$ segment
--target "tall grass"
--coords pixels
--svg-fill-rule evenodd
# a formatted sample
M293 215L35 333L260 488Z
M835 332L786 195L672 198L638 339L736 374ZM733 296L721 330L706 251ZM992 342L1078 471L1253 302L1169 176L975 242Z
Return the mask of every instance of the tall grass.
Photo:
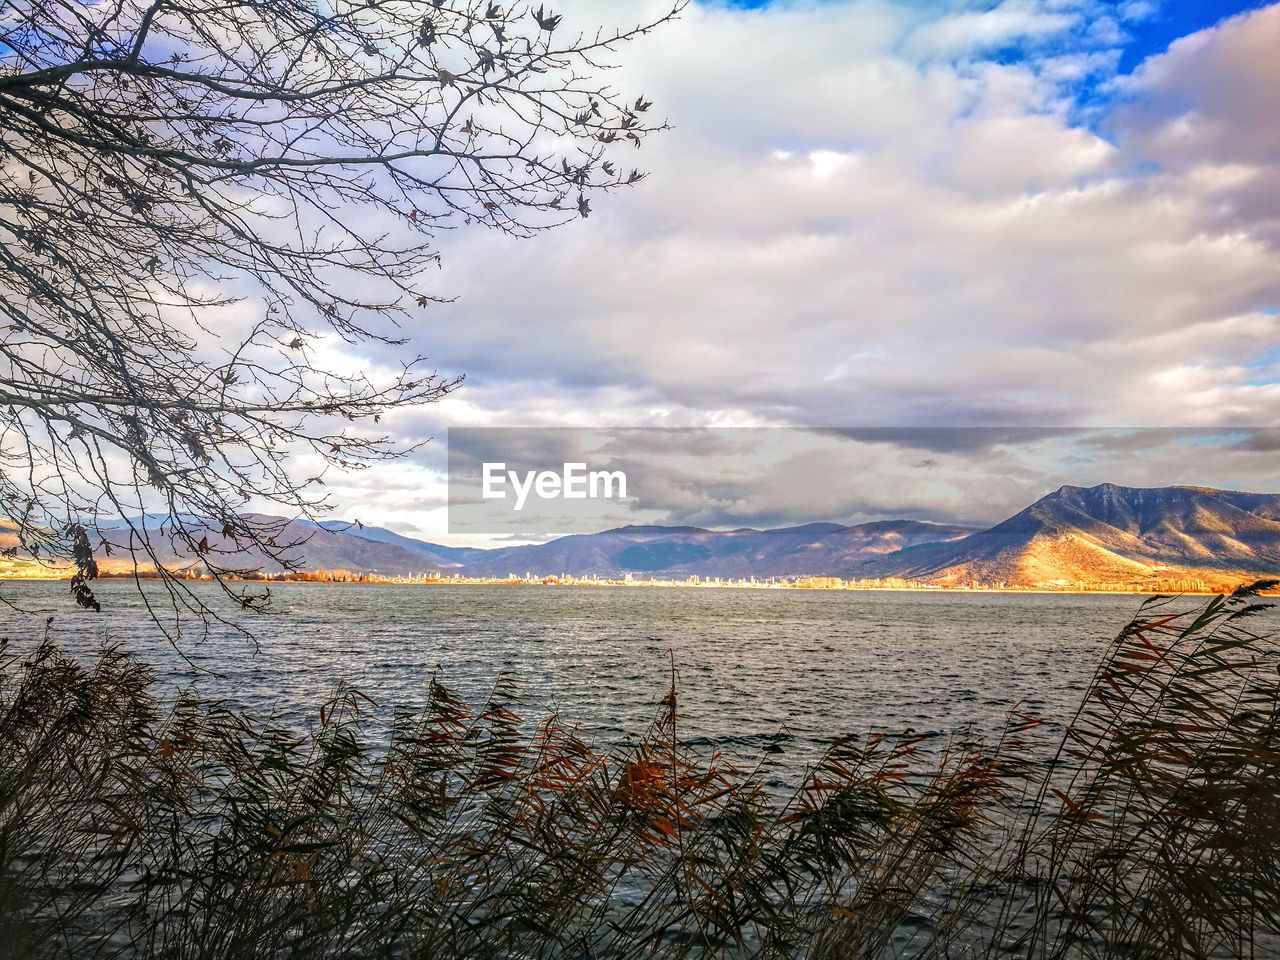
M684 745L675 681L650 727L631 745L599 750L557 715L527 721L515 689L503 682L478 710L433 680L425 710L395 716L390 735L359 692L346 689L320 709L309 732L185 698L162 711L151 694L154 679L135 659L111 648L86 667L47 642L27 658L0 651L0 954L41 957L272 958L915 957L1142 957L1279 956L1280 906L1280 659L1275 641L1249 627L1260 607L1256 586L1179 613L1166 600L1149 603L1112 643L1075 717L1064 727L1018 713L990 740L878 736L835 742L788 801L775 798L760 771Z

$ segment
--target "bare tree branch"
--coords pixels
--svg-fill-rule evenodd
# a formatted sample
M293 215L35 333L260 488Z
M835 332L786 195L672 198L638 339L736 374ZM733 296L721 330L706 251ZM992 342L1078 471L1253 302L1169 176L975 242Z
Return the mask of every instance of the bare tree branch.
M122 519L151 511L165 518L159 525L130 521L122 548L152 564L176 594L186 590L160 559L178 552L223 582L237 572L229 560L251 550L291 569L300 562L296 544L279 541L284 523L247 510L264 503L293 518L324 512L323 469L359 469L405 452L378 424L389 411L439 400L459 383L413 356L393 372L329 370L316 358L327 339L372 349L407 343L406 326L439 301L421 287L423 271L437 263L436 232L471 223L527 237L590 212L590 196L634 183L644 176L612 157L659 129L644 99L623 98L601 78L617 48L679 12L629 30L569 35L553 12L472 0L341 0L327 5L280 0L0 0L0 514L12 523L14 556L74 564L76 598L90 608L93 557ZM324 467L306 477L289 468L300 455ZM179 599L191 611L206 616L206 606L188 590ZM263 595L228 589L247 607L261 607Z

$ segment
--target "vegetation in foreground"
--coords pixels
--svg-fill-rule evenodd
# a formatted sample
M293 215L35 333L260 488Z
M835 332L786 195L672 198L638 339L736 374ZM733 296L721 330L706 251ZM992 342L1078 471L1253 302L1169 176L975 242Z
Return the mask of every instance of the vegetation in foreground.
M787 802L769 793L762 773L683 745L675 684L646 733L630 745L599 751L557 716L526 724L511 686L502 683L478 712L434 680L423 712L396 716L390 738L359 692L345 691L323 707L309 733L186 698L161 711L146 668L116 649L83 666L46 642L34 655L0 662L0 950L16 956L213 958L446 957L1259 957L1280 955L1280 651L1274 638L1255 630L1259 584L1187 611L1166 600L1148 602L1112 643L1076 714L1064 728L1018 713L993 742L882 737L837 741Z

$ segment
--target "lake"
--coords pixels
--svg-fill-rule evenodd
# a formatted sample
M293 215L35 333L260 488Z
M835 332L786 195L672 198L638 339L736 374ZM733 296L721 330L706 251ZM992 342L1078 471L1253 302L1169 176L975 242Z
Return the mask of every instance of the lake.
M516 679L532 718L554 708L602 744L640 731L665 691L674 659L681 693L681 718L686 742L714 743L734 755L755 759L768 741L785 747L779 770L807 764L833 736L881 731L955 731L968 724L992 732L1015 704L1057 719L1071 713L1109 641L1142 603L1138 596L974 593L556 587L544 586L273 584L273 614L239 618L254 630L258 647L229 628L215 626L207 639L182 646L190 665L172 650L149 619L136 586L115 580L94 585L105 609L99 615L73 607L65 583L8 583L0 592L35 613L0 612L0 633L27 649L50 615L52 633L66 649L88 654L103 643L118 639L156 668L167 691L188 687L197 694L308 723L341 681L356 686L386 708L422 705L432 673L476 703L502 674ZM210 585L196 585L220 610L232 613ZM144 584L149 600L163 603L161 586ZM1186 598L1178 604L1193 607L1204 598Z
M272 614L241 620L253 627L257 646L230 627L215 625L206 639L172 650L147 612L148 601L162 610L163 587L112 581L94 586L105 607L99 615L73 608L64 583L9 583L0 594L31 612L0 611L0 635L12 639L11 653L35 646L45 621L64 648L88 657L105 642L122 641L155 668L165 694L183 688L303 727L318 723L319 706L344 682L374 697L384 720L393 708L422 706L433 673L478 705L501 675L513 678L522 692L528 719L556 709L602 746L635 737L653 715L675 668L679 675L681 743L710 750L713 746L759 770L767 792L786 796L799 785L801 773L835 737L846 734L955 732L966 728L991 737L1015 705L1060 721L1071 716L1111 639L1143 602L1136 596L997 593L615 588L518 586L279 584ZM891 935L884 956L909 956L954 893L941 873ZM1015 893L1009 918L981 912L956 934L957 951L984 944L996 923L1007 937L1025 931L1035 903ZM991 833L973 841L997 859L1002 838L1026 809L1015 801L991 809ZM644 899L647 881L629 873L611 894L619 911ZM221 613L230 614L235 606L208 584L194 587ZM1277 955L1274 937L1258 937L1259 955ZM1175 609L1199 607L1206 598L1182 598ZM1211 953L1226 958L1243 955L1228 944Z

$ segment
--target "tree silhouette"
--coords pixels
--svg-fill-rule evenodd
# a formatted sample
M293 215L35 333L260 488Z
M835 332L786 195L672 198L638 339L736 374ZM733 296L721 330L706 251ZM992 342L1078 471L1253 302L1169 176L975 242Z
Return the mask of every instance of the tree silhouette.
M184 602L204 608L159 561L177 551L224 581L246 549L291 567L300 555L259 508L310 518L326 508L322 477L329 468L358 469L405 452L377 423L389 410L438 400L457 384L415 356L403 358L391 375L324 360L335 344L361 355L390 355L438 300L420 286L423 272L437 261L436 232L469 223L527 236L590 213L590 196L634 183L644 176L617 158L663 125L648 120L645 100L624 98L602 79L618 47L678 13L625 30L568 34L559 16L539 7L462 0L154 0L0 0L0 510L13 526L12 556L75 564L78 602L97 606L90 587L106 523L151 511L165 518L160 526L126 525L127 548L141 563L154 564ZM236 589L246 606L259 599Z

